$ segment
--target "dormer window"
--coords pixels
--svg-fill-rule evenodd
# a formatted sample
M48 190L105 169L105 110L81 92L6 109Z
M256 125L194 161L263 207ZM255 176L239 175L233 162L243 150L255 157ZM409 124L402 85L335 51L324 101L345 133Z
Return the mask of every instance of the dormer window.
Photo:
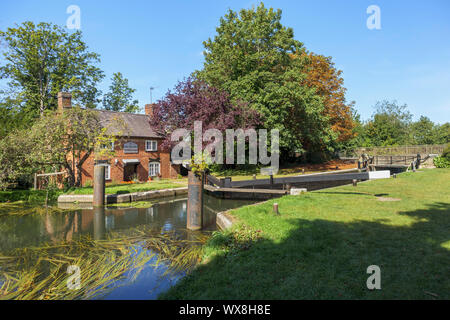
M146 140L145 147L146 147L146 151L157 151L157 141L155 140Z

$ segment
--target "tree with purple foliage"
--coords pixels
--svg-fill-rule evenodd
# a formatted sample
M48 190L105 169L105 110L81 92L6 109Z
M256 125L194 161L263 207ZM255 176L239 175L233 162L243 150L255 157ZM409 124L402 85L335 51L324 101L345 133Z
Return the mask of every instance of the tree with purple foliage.
M161 145L164 149L172 148L171 133L177 129L185 129L191 131L194 129L194 121L202 121L202 133L209 129L213 128L225 133L225 129L243 129L256 128L260 123L259 112L249 108L247 104L243 103L232 103L229 94L222 90L211 86L202 81L190 77L176 84L174 92L168 91L165 97L157 102L153 109L153 115L151 125L166 138Z

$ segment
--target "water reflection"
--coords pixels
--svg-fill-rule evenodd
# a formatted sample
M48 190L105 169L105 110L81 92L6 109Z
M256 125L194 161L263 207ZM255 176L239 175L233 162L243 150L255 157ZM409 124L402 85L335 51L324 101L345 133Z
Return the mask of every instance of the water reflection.
M157 203L149 203L147 207L138 208L122 207L91 208L62 210L52 209L44 210L40 207L35 214L21 215L6 215L0 216L0 252L4 254L14 249L35 246L47 243L55 244L76 239L83 235L89 235L96 240L135 235L142 227L149 228L160 234L170 234L170 238L196 241L202 232L194 232L186 229L187 202L186 198L173 197L164 199ZM166 289L184 275L184 272L166 274L167 266L163 265L156 267L152 266L146 267L134 282L130 283L128 279L121 280L121 284L126 283L128 284L113 290L106 298L111 299L142 299L156 298L158 293ZM204 200L204 220L207 227L205 231L215 230L215 218L217 212L241 206L252 203L253 201L220 199L205 195Z

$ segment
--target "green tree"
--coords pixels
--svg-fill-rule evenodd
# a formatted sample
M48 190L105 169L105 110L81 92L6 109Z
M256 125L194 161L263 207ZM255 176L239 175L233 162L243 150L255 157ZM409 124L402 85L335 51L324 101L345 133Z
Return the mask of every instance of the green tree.
M4 45L3 56L7 64L0 66L0 79L7 79L9 89L14 95L13 99L22 103L18 106L34 117L41 115L47 110L53 110L57 108L57 93L61 91L71 92L75 101L87 107L95 107L100 93L96 86L103 77L103 72L93 64L100 62L98 53L89 52L86 45L82 40L82 35L80 31L69 33L60 27L49 23L40 23L36 25L32 22L25 22L21 25L0 32L0 40Z
M436 131L436 139L435 143L439 144L443 144L450 143L450 123L448 122L445 123L437 126Z
M228 92L234 101L240 100L248 103L250 108L257 110L262 116L266 129L280 129L280 147L283 154L304 150L325 149L336 138L323 111L324 107L321 99L316 93L316 89L303 85L308 58L302 43L294 39L294 31L281 24L281 10L267 9L262 2L258 7L247 10L242 10L238 13L231 10L221 19L215 38L204 42L205 52L205 60L203 69L197 72L197 76L211 85L222 89Z
M421 116L417 122L413 122L411 125L412 143L419 145L432 144L437 143L437 131L438 127L427 117Z
M376 103L375 108L375 112L372 117L365 126L365 133L373 146L403 145L411 143L410 136L410 127L412 115L407 109L407 105L398 105L396 101L391 102L384 100Z
M105 110L117 111L124 112L136 113L140 111L140 107L138 105L138 100L133 100L133 94L136 90L129 87L128 79L124 78L122 74L119 72L113 74L111 81L112 82L109 88L109 92L104 95L103 102L103 106Z
M47 111L28 129L16 130L0 141L0 187L5 187L11 182L24 175L30 175L35 172L45 172L49 170L61 169L67 172L68 186L81 186L82 172L81 168L89 157L94 154L96 159L107 159L115 153L109 148L104 148L116 140L115 136L121 133L109 134L110 127L126 129L122 123L117 119L108 124L101 123L96 110L82 109L78 107L74 107L61 114L55 111Z

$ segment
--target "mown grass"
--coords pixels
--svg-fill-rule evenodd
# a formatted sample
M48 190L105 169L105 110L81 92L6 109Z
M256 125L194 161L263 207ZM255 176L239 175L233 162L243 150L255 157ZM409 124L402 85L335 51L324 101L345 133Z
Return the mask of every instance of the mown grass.
M180 179L176 180L172 179L164 179L162 180L157 180L149 182L142 183L124 184L107 184L105 190L106 194L121 194L147 191L167 189L174 188L178 188L187 186L187 179ZM73 190L70 190L66 193L71 194L81 194L79 195L88 194L93 194L93 187L83 187L81 188L77 188Z
M232 214L240 221L231 231L215 233L204 248L203 262L196 270L159 297L163 299L450 299L450 169L425 170L412 173L404 173L395 178L360 183L357 187L345 186L312 192L299 196L287 196L260 204L233 210ZM381 269L381 290L368 290L366 284L369 265L378 265ZM280 216L275 215L272 211L273 202L279 203ZM381 197L388 198L397 198L401 201L380 201Z
M61 190L54 190L56 189L49 190L47 195L47 190L38 190L29 189L25 190L12 190L0 191L0 205L4 203L11 203L32 205L37 204L41 204L45 203L46 199L49 203L55 201L59 195L64 192Z

